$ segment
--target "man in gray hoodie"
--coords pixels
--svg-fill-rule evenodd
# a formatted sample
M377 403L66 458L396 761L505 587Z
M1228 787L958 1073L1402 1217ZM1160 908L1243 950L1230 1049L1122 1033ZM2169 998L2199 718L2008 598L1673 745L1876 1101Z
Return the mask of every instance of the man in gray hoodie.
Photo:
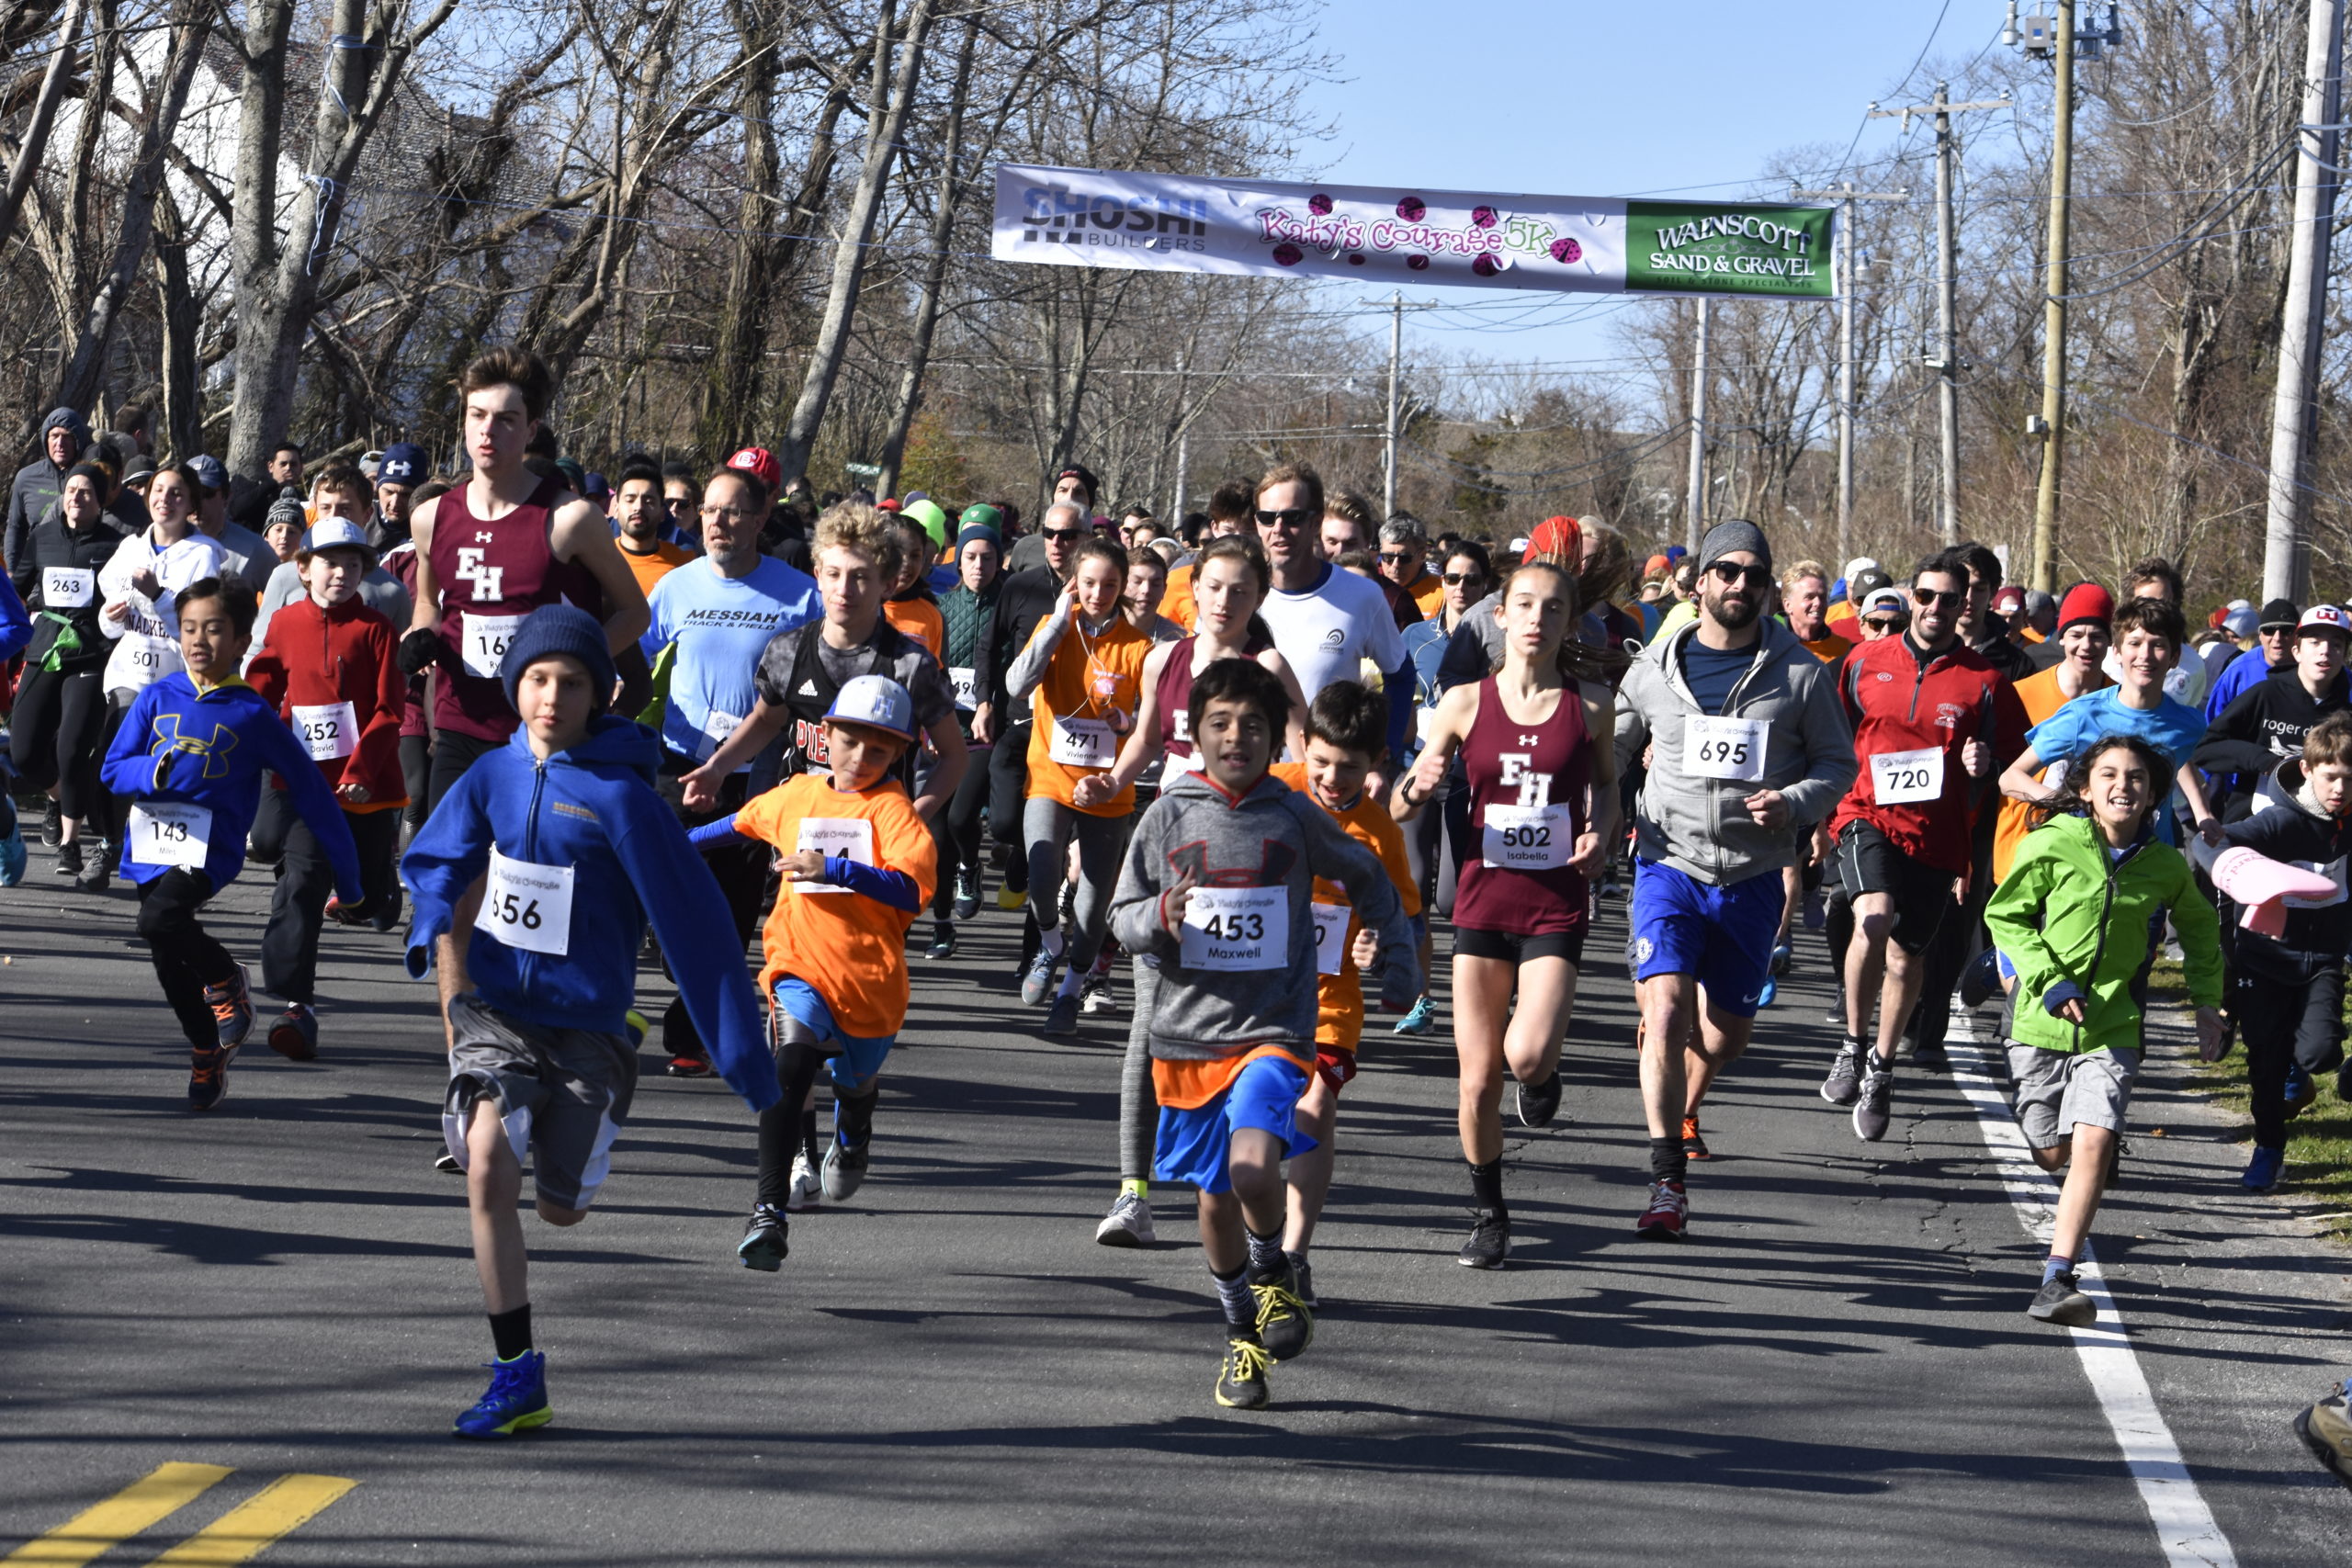
M1216 1392L1219 1404L1254 1409L1267 1404L1266 1366L1303 1352L1313 1325L1282 1244L1287 1201L1281 1160L1316 1146L1295 1125L1295 1108L1317 1062L1317 953L1312 899L1316 876L1340 885L1366 928L1379 931L1378 984L1384 1003L1401 1011L1420 994L1417 936L1385 869L1318 805L1267 773L1288 718L1289 700L1279 681L1250 659L1216 660L1193 680L1187 715L1203 771L1179 775L1143 815L1130 840L1109 921L1120 943L1159 974L1149 1031L1155 1092L1160 1110L1152 1179L1198 1187L1201 1241L1227 1319L1227 1353Z
M1636 809L1637 861L1628 953L1643 1015L1640 1074L1651 1145L1652 1196L1636 1231L1650 1238L1679 1238L1687 1222L1686 1160L1709 1157L1697 1126L1697 1108L1713 1078L1747 1047L1764 988L1785 896L1781 870L1797 860L1811 828L1828 816L1858 772L1852 737L1837 695L1836 674L1765 611L1775 592L1769 542L1752 523L1724 521L1702 541L1695 619L1655 642L1631 667L1618 694L1615 739L1620 757L1651 753Z
M18 470L12 484L5 523L5 536L0 537L0 558L13 564L23 557L32 527L60 497L65 474L78 460L89 442L89 430L82 416L74 409L62 407L49 412L41 426L42 456Z

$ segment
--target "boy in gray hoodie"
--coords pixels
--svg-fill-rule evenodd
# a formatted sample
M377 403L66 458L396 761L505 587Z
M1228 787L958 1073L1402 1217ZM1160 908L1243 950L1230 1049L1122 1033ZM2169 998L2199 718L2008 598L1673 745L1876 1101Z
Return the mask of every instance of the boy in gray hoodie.
M1379 931L1381 998L1392 1009L1407 1008L1420 992L1416 934L1383 867L1314 802L1267 773L1290 704L1278 680L1250 660L1215 661L1193 681L1187 716L1203 770L1181 775L1142 816L1128 848L1109 921L1121 945L1157 966L1159 978L1149 1038L1159 1116L1152 1179L1196 1185L1203 1247L1225 1311L1227 1348L1216 1393L1220 1405L1261 1409L1268 1402L1267 1366L1304 1352L1312 1337L1312 1316L1298 1296L1282 1242L1287 1203L1281 1160L1316 1146L1296 1130L1295 1111L1317 1060L1317 968L1311 888L1317 875L1341 886L1366 928Z

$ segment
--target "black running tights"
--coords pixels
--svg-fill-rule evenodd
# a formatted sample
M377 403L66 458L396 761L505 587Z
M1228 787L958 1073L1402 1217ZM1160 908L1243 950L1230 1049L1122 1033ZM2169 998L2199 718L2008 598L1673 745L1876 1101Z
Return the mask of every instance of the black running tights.
M210 1050L219 1044L217 1022L204 995L206 987L232 979L238 966L225 948L203 930L197 916L213 893L209 878L202 873L176 867L143 885L137 921L138 933L150 943L152 960L165 996L193 1047Z

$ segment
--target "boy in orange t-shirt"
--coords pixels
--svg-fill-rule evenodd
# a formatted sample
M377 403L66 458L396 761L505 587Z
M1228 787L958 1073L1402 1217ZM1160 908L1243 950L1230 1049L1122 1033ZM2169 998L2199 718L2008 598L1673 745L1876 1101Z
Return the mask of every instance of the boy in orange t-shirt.
M1286 1168L1288 1196L1283 1244L1302 1298L1311 1311L1317 1304L1307 1254L1333 1176L1337 1095L1356 1072L1356 1053L1366 1014L1360 973L1378 961L1377 934L1354 916L1344 889L1319 876L1313 886L1318 969L1316 1070L1295 1109L1296 1125L1317 1146L1291 1157ZM1364 780L1385 748L1386 705L1381 695L1354 682L1336 682L1317 693L1306 719L1306 761L1274 765L1269 773L1314 801L1351 837L1378 858L1407 913L1420 926L1421 906L1403 833L1380 800L1364 789Z
M689 836L698 843L730 834L764 840L783 851L783 887L764 929L761 990L771 998L770 1021L782 1098L760 1117L758 1195L738 1254L745 1267L775 1272L788 1253L786 1210L808 1206L816 1182L804 1168L802 1121L820 1067L829 1072L835 1090L835 1126L821 1165L824 1197L841 1202L856 1191L867 1170L878 1074L903 1022L910 995L904 934L935 891L934 840L891 769L915 735L912 699L905 689L886 676L865 675L842 683L824 720L832 773L797 775Z

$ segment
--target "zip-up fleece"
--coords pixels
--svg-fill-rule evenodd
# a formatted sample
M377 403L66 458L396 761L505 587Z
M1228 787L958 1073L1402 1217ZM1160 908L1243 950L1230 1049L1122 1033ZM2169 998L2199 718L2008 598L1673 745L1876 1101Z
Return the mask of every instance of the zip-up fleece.
M493 843L506 858L574 871L568 951L560 957L509 947L478 929L470 936L467 970L485 1003L501 1012L532 1023L622 1034L633 996L638 954L649 914L693 1021L720 1075L755 1111L775 1103L781 1092L764 1039L764 1022L724 896L673 812L653 790L662 750L653 733L626 719L602 715L577 746L538 761L522 729L471 766L419 832L401 863L413 913L406 962L413 976L428 972L435 940L451 930L456 902L488 866Z
M2219 1007L2223 995L2217 914L2199 891L2188 861L2148 831L2118 861L2088 818L2064 815L2028 833L2009 871L1988 904L1984 917L1996 944L2018 970L2018 986L2011 1033L2018 1043L2071 1055L2119 1046L2138 1048L2142 1042L2142 1009L2135 984L2148 957L2152 922L2168 911L2183 950L2188 987L2193 1006ZM2048 1010L2053 991L2060 1000L2080 996L2086 1021L2078 1026Z
M307 594L281 608L271 619L266 639L246 667L246 680L290 721L295 707L351 702L358 728L355 749L347 758L319 760L314 765L333 785L347 782L366 786L369 795L365 810L403 804L408 795L398 750L407 683L395 658L399 634L388 619L356 595L340 604L322 609Z
M2256 793L2254 813L2224 828L2231 843L2327 877L2336 884L2336 892L2324 904L2287 900L2285 931L2276 939L2243 928L2236 932L2235 961L2242 970L2298 986L2329 967L2342 964L2352 949L2352 902L2346 899L2347 857L2352 857L2352 819L2334 818L2322 811L2309 791L2301 757L2285 761Z
M1763 778L1755 784L1684 773L1684 717L1702 713L1682 673L1681 647L1698 630L1694 622L1679 627L1642 653L1625 674L1616 701L1614 739L1618 758L1638 758L1645 746L1654 747L1634 814L1639 854L1712 885L1729 885L1797 863L1801 846L1810 829L1826 817L1854 781L1857 765L1851 731L1838 700L1836 668L1822 663L1778 620L1763 617L1752 663L1733 686L1722 716L1767 723ZM1762 789L1779 790L1786 796L1794 820L1778 830L1763 829L1743 805L1746 796Z
M1856 819L1871 823L1901 852L1934 869L1965 874L1973 861L1972 827L1976 809L1986 805L1997 773L2022 748L2027 718L2012 686L1981 655L1959 643L1924 660L1907 633L1860 644L1849 654L1838 683L1860 763L1852 784L1830 821L1833 835ZM1869 757L1934 747L1946 752L1942 794L1932 801L1883 806L1877 801ZM1986 741L1992 759L1984 777L1972 777L1962 764L1963 745L1973 739Z
M2269 773L2280 759L2300 753L2305 734L2323 718L2352 705L2352 683L2344 673L2334 677L2325 694L2316 700L2305 690L2297 669L2290 661L2243 692L2211 726L2190 759L2199 768L2258 775Z
M319 839L333 867L339 898L356 907L367 898L356 847L334 796L302 746L280 720L273 705L238 678L200 692L184 670L165 675L138 692L100 770L105 786L119 797L193 803L212 812L204 870L216 894L232 882L243 866L247 838L259 801L262 773L275 771L286 779L292 806ZM141 861L138 834L126 833L120 870L126 879L141 886L171 869Z
M1155 1059L1221 1061L1272 1044L1310 1065L1314 1059L1319 991L1311 889L1315 876L1340 886L1363 924L1380 931L1382 997L1389 1005L1407 1006L1420 988L1417 946L1410 921L1381 863L1310 798L1269 774L1237 800L1202 773L1187 772L1168 786L1141 818L1132 837L1110 915L1111 929L1128 953L1157 958L1160 981L1148 1042ZM1284 887L1288 894L1288 964L1281 970L1228 971L1185 968L1181 964L1181 942L1161 925L1162 895L1189 870L1197 886L1212 887Z

